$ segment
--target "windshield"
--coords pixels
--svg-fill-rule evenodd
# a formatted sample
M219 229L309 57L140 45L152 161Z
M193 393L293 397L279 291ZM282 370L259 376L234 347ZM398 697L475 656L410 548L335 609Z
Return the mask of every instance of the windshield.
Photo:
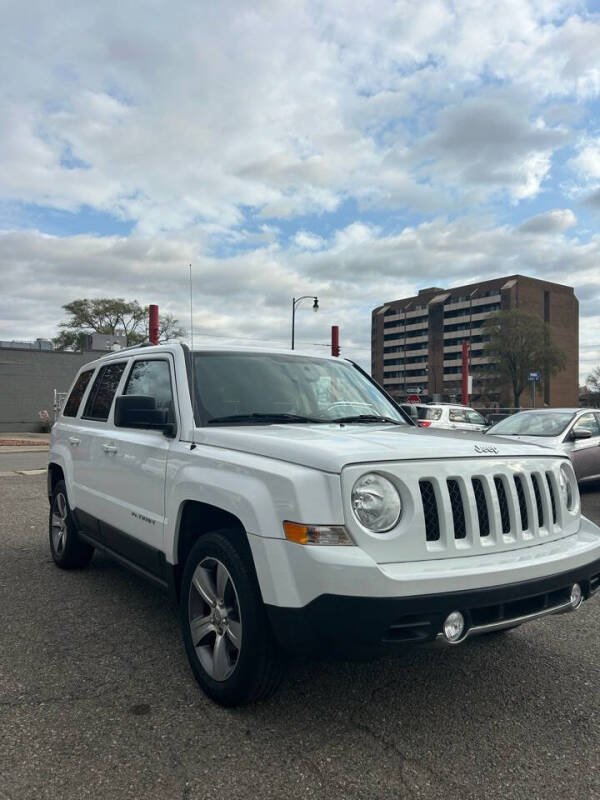
M502 435L521 435L545 437L559 436L566 428L575 415L571 412L543 412L528 411L515 414L501 421L489 429L488 433Z
M473 409L468 408L465 410L466 422L473 424L484 425L486 424L485 419L481 414Z
M348 417L367 422L385 417L400 424L406 424L404 417L377 387L348 362L285 354L239 352L229 353L195 352L194 357L194 374L198 409L205 423L264 424L270 422L332 422Z

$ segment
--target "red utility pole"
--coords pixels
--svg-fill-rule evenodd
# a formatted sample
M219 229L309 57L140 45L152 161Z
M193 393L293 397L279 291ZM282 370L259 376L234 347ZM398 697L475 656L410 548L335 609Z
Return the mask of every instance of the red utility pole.
M151 304L149 307L149 341L156 346L159 342L159 307L155 304Z
M334 356L339 357L340 353L339 340L339 326L333 325L331 328L331 355Z
M469 362L470 340L465 339L462 344L462 403L465 405L469 405Z

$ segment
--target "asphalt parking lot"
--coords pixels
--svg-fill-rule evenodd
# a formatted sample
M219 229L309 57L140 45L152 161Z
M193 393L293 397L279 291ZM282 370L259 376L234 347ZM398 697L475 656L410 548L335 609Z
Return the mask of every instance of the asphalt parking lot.
M161 593L104 557L95 556L89 570L65 573L53 567L47 546L45 480L43 475L19 475L0 478L0 595L2 627L0 641L0 799L175 798L437 798L590 798L600 796L600 597L575 614L543 620L500 637L483 638L450 650L413 650L395 659L371 663L294 663L279 694L262 705L231 711L214 706L198 689L187 667L175 610ZM600 489L582 495L586 514L600 521Z

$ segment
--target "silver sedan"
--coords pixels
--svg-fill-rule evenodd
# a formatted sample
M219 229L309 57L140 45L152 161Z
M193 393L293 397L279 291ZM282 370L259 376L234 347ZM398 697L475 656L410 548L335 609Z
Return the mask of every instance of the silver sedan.
M499 422L486 431L486 435L498 435L532 442L561 450L570 456L579 483L600 479L600 409L533 409L517 413Z

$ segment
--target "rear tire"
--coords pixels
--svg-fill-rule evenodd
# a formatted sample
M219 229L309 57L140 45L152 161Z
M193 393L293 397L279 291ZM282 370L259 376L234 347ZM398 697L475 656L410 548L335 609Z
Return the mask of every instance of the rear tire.
M265 699L278 689L284 674L284 658L275 641L268 622L251 556L237 530L221 530L201 536L192 549L185 564L181 585L180 610L183 636L187 654L194 676L206 694L217 703L231 707Z
M64 481L60 481L54 486L49 515L49 539L51 555L56 565L62 569L74 569L86 567L92 558L94 548L79 537L69 506L66 489Z

